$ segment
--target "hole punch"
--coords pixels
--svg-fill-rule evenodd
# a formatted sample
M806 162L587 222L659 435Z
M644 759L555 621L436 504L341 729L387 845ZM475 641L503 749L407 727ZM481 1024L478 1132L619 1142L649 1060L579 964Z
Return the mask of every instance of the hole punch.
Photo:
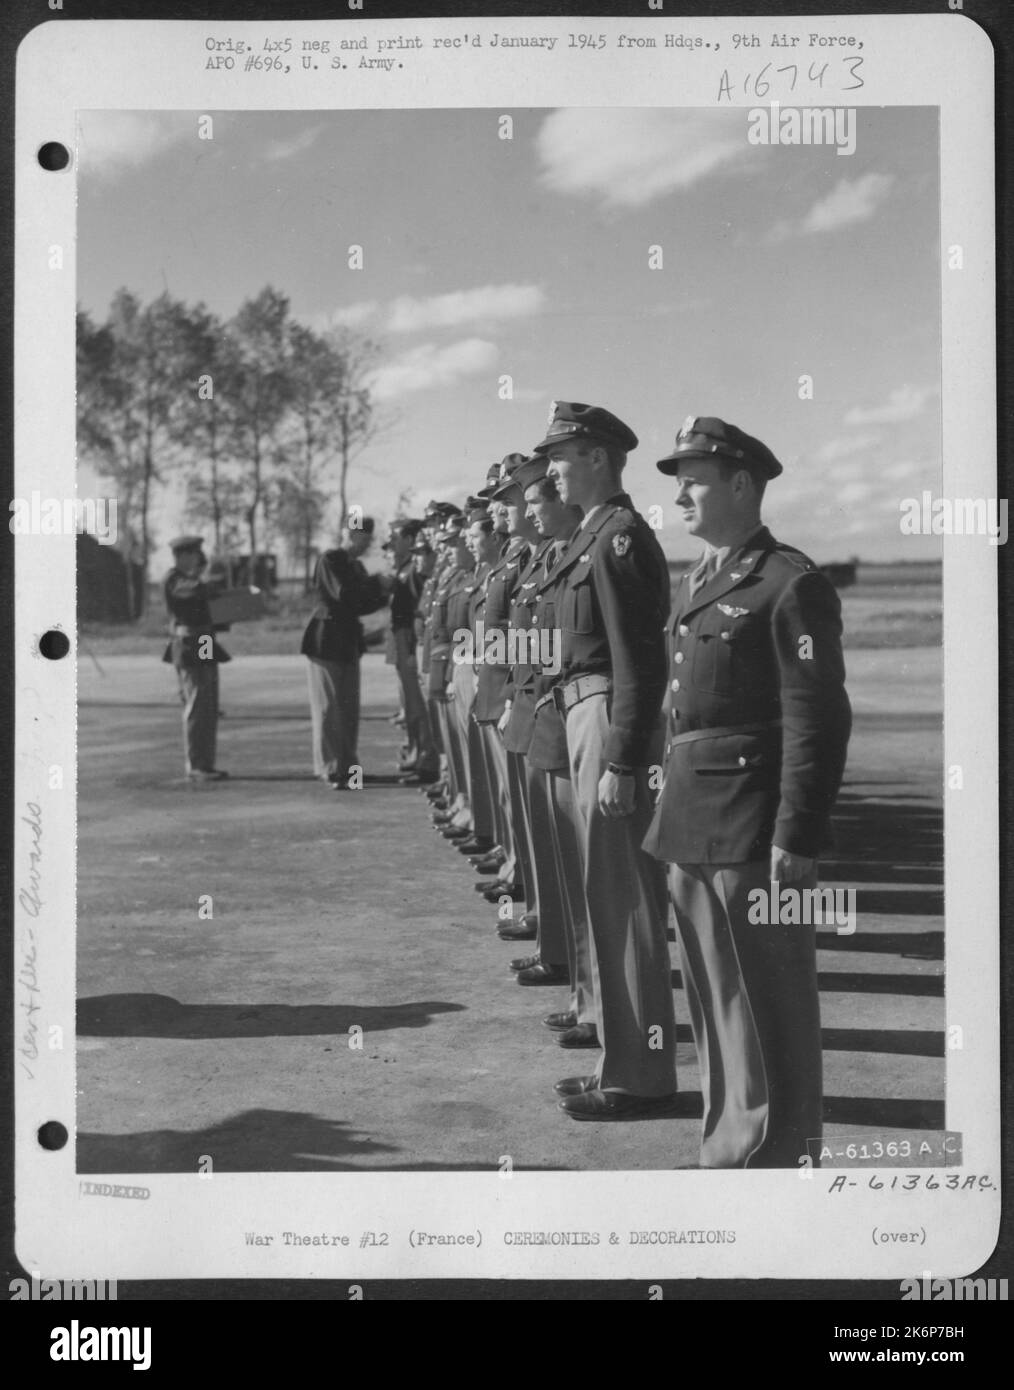
M66 634L58 629L50 629L40 637L38 646L40 654L50 660L59 660L66 656L70 649L70 642Z
M45 1122L39 1129L37 1137L41 1147L49 1151L58 1151L67 1145L68 1138L68 1130L62 1123L55 1121Z
M70 154L66 146L59 142L46 142L38 149L37 158L41 167L50 172L59 172L66 168L70 162Z

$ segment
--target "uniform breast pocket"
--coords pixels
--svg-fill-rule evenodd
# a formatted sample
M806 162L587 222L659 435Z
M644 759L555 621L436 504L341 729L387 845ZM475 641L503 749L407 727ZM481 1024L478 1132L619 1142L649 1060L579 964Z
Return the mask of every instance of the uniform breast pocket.
M693 658L691 670L694 684L700 690L720 694L731 694L753 679L751 673L756 671L764 637L762 626L756 618L748 614L726 614L716 607L702 620L695 634Z
M590 574L575 576L557 600L560 625L567 630L575 633L586 634L594 631L594 599Z

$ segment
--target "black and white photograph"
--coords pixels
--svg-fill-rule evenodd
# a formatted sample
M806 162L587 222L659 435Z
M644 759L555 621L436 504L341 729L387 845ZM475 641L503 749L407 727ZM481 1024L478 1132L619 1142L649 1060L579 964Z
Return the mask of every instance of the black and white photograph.
M104 1260L134 1221L110 1276L337 1274L584 1276L654 1267L685 1277L812 1275L839 1225L846 1276L963 1275L990 1254L999 1210L996 913L996 561L1008 524L988 454L993 367L967 336L990 306L991 208L973 201L992 178L975 109L966 135L944 108L990 71L969 23L929 25L921 78L890 93L885 53L918 42L908 19L511 19L182 25L156 60L143 24L119 36L131 58L86 77L89 40L78 27L66 90L68 168L32 174L33 275L62 276L47 329L69 391L46 421L34 409L30 347L12 519L21 594L38 574L72 602L26 608L18 709L28 722L66 642L59 710L72 710L71 761L36 746L18 762L18 898L27 1011L16 1045L20 1106L55 1086L68 1102L62 1178ZM39 941L54 904L58 840L72 849L60 982L44 983ZM41 179L60 180L74 245L46 230ZM187 1233L172 1252L152 1244L177 1204ZM50 429L69 456L33 472ZM924 1231L919 1252L891 1246L902 1226Z

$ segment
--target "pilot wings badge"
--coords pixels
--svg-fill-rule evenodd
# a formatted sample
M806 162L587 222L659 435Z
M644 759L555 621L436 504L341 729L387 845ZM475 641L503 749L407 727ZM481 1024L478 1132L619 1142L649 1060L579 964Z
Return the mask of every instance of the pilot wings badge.
M719 611L732 618L736 618L748 615L751 610L720 603L716 605Z

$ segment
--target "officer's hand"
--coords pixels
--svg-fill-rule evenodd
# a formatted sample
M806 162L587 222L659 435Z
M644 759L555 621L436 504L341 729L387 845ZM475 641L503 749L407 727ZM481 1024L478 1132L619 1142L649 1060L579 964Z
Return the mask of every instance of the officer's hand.
M502 735L505 733L506 727L510 719L511 711L511 706L508 704L500 718L497 724L498 732Z
M773 882L795 883L815 875L817 870L817 859L791 853L783 850L777 846L772 846L770 865L770 877Z
M601 778L598 787L598 800L600 809L605 816L612 818L621 818L629 815L634 811L636 785L633 775L618 775L606 769Z

